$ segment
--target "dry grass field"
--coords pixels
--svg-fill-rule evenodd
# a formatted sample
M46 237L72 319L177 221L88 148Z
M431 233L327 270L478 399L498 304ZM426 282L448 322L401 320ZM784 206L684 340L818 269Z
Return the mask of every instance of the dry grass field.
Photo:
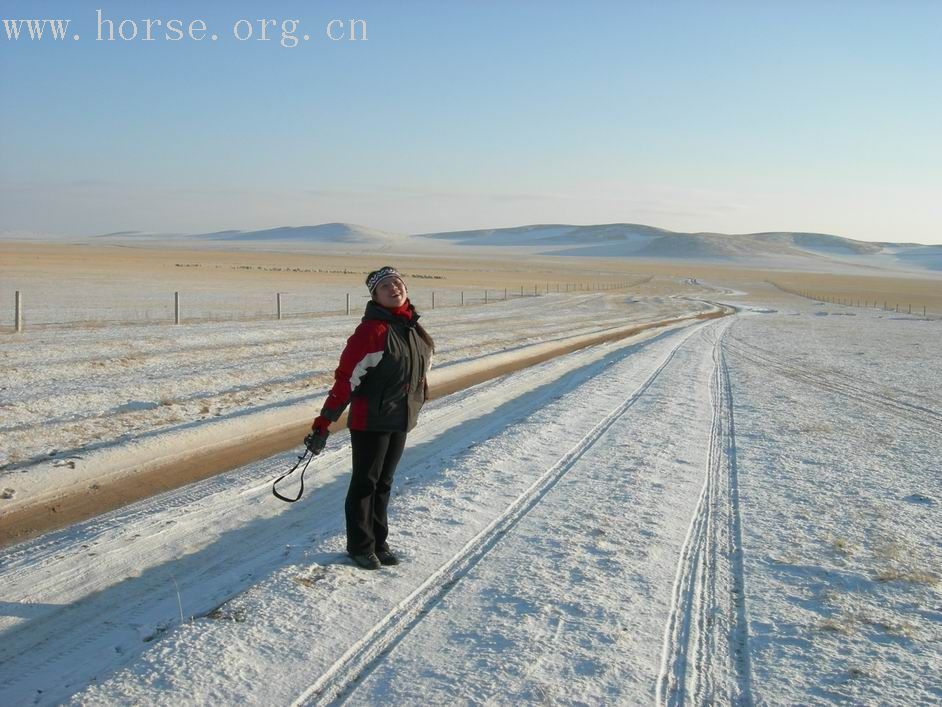
M875 275L871 276L805 273L769 273L769 280L786 289L804 293L817 298L827 298L833 301L852 302L855 307L859 301L860 306L885 306L893 310L898 304L900 311L908 311L910 304L914 313L921 312L924 306L927 312L937 315L942 314L942 279L931 279L896 277Z
M16 243L0 243L0 274L6 279L28 281L43 278L53 282L65 277L113 282L116 278L131 281L159 281L176 287L261 288L269 290L279 287L301 287L316 284L362 286L367 273L385 264L392 264L413 279L440 287L544 287L548 281L583 285L611 283L639 273L639 268L615 261L591 261L574 258L506 258L500 259L399 256L383 253L366 256L290 253L209 249L133 248L129 247Z
M685 281L689 279L752 293L762 292L771 304L783 304L793 297L787 290L854 302L899 305L903 312L911 305L914 313L925 307L929 313L942 314L942 279L903 277L889 273L870 276L763 270L695 262L531 256L510 252L496 256L397 256L393 254L356 255L292 253L239 250L139 247L0 242L0 295L3 299L3 323L7 324L13 289L23 291L27 301L48 297L50 290L65 298L99 287L121 291L146 286L172 295L173 291L232 294L233 298L270 297L276 292L303 292L321 285L361 293L366 272L389 263L403 271L413 292L485 289L515 293L551 290L613 288L624 286L635 296L665 296L673 294L703 294L703 288ZM30 296L34 289L41 288L40 297Z

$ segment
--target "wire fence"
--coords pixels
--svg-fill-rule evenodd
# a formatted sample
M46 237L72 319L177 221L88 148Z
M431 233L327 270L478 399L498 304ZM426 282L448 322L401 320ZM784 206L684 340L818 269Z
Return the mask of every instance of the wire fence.
M927 310L927 306L918 304L914 307L911 302L899 302L900 297L879 296L874 294L858 297L816 293L809 290L803 290L787 287L771 281L765 281L780 291L814 301L850 307L869 309L920 316L926 319L938 319L940 314Z
M38 287L33 290L14 290L11 307L0 314L0 332L18 333L35 328L123 325L186 324L234 321L283 320L294 318L340 315L361 316L369 297L362 289L354 293L343 287L327 286L309 290L288 292L183 290L171 292L144 285L132 294L125 285L114 287L97 285L84 288L78 293L62 291L50 286ZM426 289L419 287L410 290L410 299L420 311L451 307L478 306L516 299L553 294L609 291L627 288L638 283L623 282L585 282L529 284L511 288Z

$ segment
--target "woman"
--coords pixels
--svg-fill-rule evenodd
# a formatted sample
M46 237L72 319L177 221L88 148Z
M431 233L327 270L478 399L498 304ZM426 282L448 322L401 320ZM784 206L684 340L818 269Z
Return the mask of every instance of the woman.
M335 373L335 382L319 415L314 421L308 447L315 455L324 449L330 423L336 421L349 403L348 424L352 447L353 471L345 503L347 550L356 564L365 569L376 570L382 565L397 565L398 559L388 546L387 508L393 476L404 448L407 433L413 429L428 391L426 378L434 348L433 340L418 322L419 316L409 301L406 287L400 275L394 268L386 266L369 274L365 282L372 296L361 322L347 342Z

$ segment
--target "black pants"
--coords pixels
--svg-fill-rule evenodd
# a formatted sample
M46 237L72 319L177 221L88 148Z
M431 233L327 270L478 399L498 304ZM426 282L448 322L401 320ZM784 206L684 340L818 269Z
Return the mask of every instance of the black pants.
M353 468L350 485L345 503L347 538L347 549L350 554L365 554L385 548L388 533L387 509L393 477L405 445L406 432L379 432L351 430Z

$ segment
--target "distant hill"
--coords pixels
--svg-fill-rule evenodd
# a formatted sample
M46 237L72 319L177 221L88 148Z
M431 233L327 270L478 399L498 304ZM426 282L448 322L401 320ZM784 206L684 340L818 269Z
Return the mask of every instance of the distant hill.
M678 232L642 224L620 223L589 225L559 224L534 224L511 227L414 234L395 233L356 224L335 222L316 225L286 226L254 230L227 230L196 234L147 232L127 230L92 236L94 242L172 247L229 247L290 252L309 252L313 250L366 253L391 252L414 255L472 255L490 257L514 254L666 259L773 268L791 268L830 271L844 267L942 273L942 245L861 241L825 233L777 231L739 234L708 232ZM0 239L87 242L89 237L73 238L0 231Z
M194 234L191 238L220 241L281 241L378 245L387 245L408 240L408 236L388 232L363 226L345 223L328 223L319 225L291 227L286 226L268 229L250 231L230 230L199 234Z
M560 224L541 224L498 229L489 229L420 234L415 237L469 246L512 246L537 248L540 254L601 257L625 257L745 262L770 266L803 263L811 265L815 259L871 267L899 267L942 270L942 247L908 243L872 243L829 234L801 232L766 232L742 234L728 234L709 232L676 232L639 224L617 223L585 226Z
M409 235L393 233L360 225L336 222L316 225L294 226L281 226L267 229L249 230L233 229L194 234L149 232L128 230L91 236L94 242L153 247L227 247L287 252L338 249L346 251L378 252L401 249L407 252L412 239ZM57 239L84 242L85 238Z

